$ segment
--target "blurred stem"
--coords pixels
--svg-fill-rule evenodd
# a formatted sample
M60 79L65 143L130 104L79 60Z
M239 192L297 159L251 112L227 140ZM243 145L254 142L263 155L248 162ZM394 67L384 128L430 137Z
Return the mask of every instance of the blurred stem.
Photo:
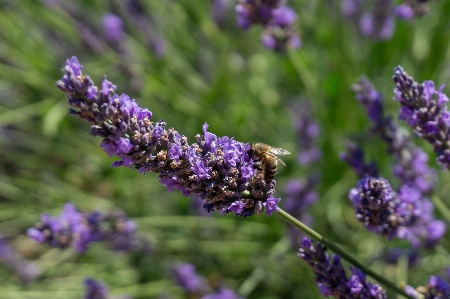
M348 262L362 271L383 285L387 288L410 299L415 299L409 295L402 289L398 286L377 273L368 268L364 266L355 259L332 242L328 240L323 237L318 233L298 220L293 217L289 214L280 208L279 207L277 214L293 225L301 230L306 233L315 240L319 242Z
M407 281L408 272L408 268L409 264L408 257L406 254L401 254L397 262L396 272L397 282L399 284L403 283L403 282ZM399 299L404 298L400 295L396 297Z
M432 201L436 207L446 220L450 222L450 211L449 209L442 201L439 196L433 196L432 199Z
M289 242L287 238L283 237L273 246L267 258L264 263L254 269L250 275L242 284L237 291L237 293L245 297L249 297L250 295L264 279L266 276L268 266L268 262L274 261L279 257L284 255L291 247Z
M304 53L298 53L296 50L290 49L286 52L294 68L303 84L305 88L306 92L310 98L315 99L319 98L318 96L319 92L315 83L316 81L312 73L308 69L306 65L305 58L303 57Z

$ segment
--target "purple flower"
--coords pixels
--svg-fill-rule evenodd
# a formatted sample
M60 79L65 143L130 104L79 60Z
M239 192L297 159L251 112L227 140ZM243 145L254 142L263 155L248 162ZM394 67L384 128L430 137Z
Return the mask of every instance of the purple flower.
M449 135L448 113L445 105L448 101L448 97L442 92L444 84L436 91L433 81L426 81L419 84L399 66L395 68L393 79L396 86L394 91L395 95L394 99L399 101L401 105L400 114L399 118L404 120L414 128L414 133L428 141L433 147L438 156L436 161L444 167L450 169L450 160Z
M211 13L215 21L218 25L223 25L226 19L227 13L229 9L231 2L230 0L213 0L212 3Z
M378 176L378 168L375 162L368 163L367 165L364 161L364 153L361 147L359 147L357 143L347 140L346 142L347 152L340 153L340 159L344 161L352 167L356 173L359 178L361 178L368 174L368 175L373 176Z
M297 14L290 8L286 6L281 6L281 7L274 9L272 13L273 18L273 22L279 26L284 27L288 26L292 24L293 24L297 17Z
M366 13L361 17L360 22L360 29L363 34L376 40L386 40L392 37L395 24L391 12L392 0L380 0L376 2L376 6L373 13Z
M301 39L297 36L294 24L297 17L296 13L290 8L286 6L284 1L276 0L275 1L269 0L256 1L250 0L239 0L235 8L237 16L237 22L240 27L246 30L256 23L264 27L264 31L261 38L262 44L267 48L276 51L285 51L287 47L295 49L299 48L301 45Z
M400 18L403 19L412 19L414 16L414 11L411 6L404 4L403 4L395 7L395 15Z
M39 268L34 264L21 259L13 250L8 243L6 238L0 235L0 263L10 269L20 280L24 284L29 283L37 279L40 274Z
M28 236L40 243L45 243L53 247L64 249L71 246L79 253L84 253L92 242L104 241L110 243L116 251L130 251L136 248L138 244L138 240L135 235L135 223L127 218L123 212L119 211L115 211L104 214L99 212L82 213L78 212L73 204L69 203L64 206L63 211L58 217L52 217L47 214L43 214L41 218L41 222L37 223L34 228L30 228L27 232Z
M311 206L317 202L318 198L318 193L314 190L319 180L318 176L312 175L303 179L294 179L289 181L286 186L284 192L284 207L285 211L308 226L313 225L313 218L309 210ZM303 236L295 227L289 226L289 235L292 243L295 247L299 247L300 236Z
M206 295L200 298L201 299L242 299L242 297L238 296L233 290L224 288L219 291L215 293Z
M364 1L365 0L342 0L341 3L341 10L345 16L346 16L350 17L359 15L361 10L362 10L362 5Z
M434 247L443 236L445 231L445 224L439 220L435 220L433 213L433 206L430 200L422 197L422 193L416 188L406 185L401 186L399 195L393 191L388 181L382 178L376 178L367 176L358 182L357 188L350 190L349 197L354 206L357 219L362 222L366 229L375 233L386 236L390 239L398 237L409 241L413 247L425 247L429 248Z
M185 263L173 266L171 272L177 284L184 289L189 293L199 293L203 291L205 287L205 280L201 276L197 275L195 268L192 264Z
M403 3L395 7L395 15L401 19L406 19L406 20L419 17L427 13L428 9L428 0L404 0Z
M439 277L435 276L430 276L428 285L419 287L416 289L409 285L405 287L405 292L417 299L421 298L424 299L441 299L449 298L450 294L450 284Z
M296 119L294 125L295 130L297 134L298 138L297 144L299 148L298 161L301 165L309 165L318 161L321 157L321 152L317 144L317 140L320 134L320 129L318 124L314 118L313 115L312 109L308 101L303 101L293 106L293 110L296 112Z
M186 137L180 134L173 128L166 128L165 121L151 122L152 113L147 109L139 107L136 102L124 94L120 96L114 93L116 87L104 78L100 92L89 77L81 74L81 66L74 56L67 63L64 76L56 85L67 94L69 104L73 107L70 112L91 123L91 134L103 138L101 145L109 156L116 156L121 160L114 162L113 166L133 167L142 172L151 172L158 173L160 182L170 191L179 190L186 196L197 195L206 200L203 208L207 211L219 210L225 213L233 211L238 215L245 216L262 213L265 206L269 215L277 210L276 203L280 200L272 198L276 185L274 180L266 182L256 169L254 163L248 153L250 145L225 136L220 138L208 131L208 124L203 125L203 135L196 135L196 143L189 145Z
M314 245L310 239L303 237L302 244L298 252L298 256L305 260L312 269L315 275L315 279L317 283L322 295L327 297L332 296L336 298L348 299L359 298L365 298L382 299L387 298L386 292L379 285L368 282L364 274L360 270L352 269L353 274L349 279L346 275L345 270L337 254L332 259L326 252L326 248L317 241Z
M103 24L103 30L107 40L111 42L120 42L123 38L124 33L123 32L123 23L120 17L111 13L107 13L103 16L102 20Z
M380 136L383 141L388 145L388 152L394 155L397 162L394 166L394 174L400 179L401 183L416 187L424 194L428 194L432 193L436 184L436 174L434 170L429 169L427 164L428 156L410 140L409 136L398 127L394 122L391 117L386 117L383 112L383 95L377 91L366 77L361 77L359 84L354 85L354 89L357 93L356 98L363 106L374 125L373 132ZM351 145L347 147L350 154L343 157L351 166L355 168L361 178L361 171L367 171L362 160L362 152L358 154L358 149ZM366 172L373 177L378 174Z
M155 38L152 42L152 48L154 53L157 58L162 58L165 54L167 50L167 45L166 41L162 38Z
M278 212L278 207L277 205L281 198L274 198L272 194L271 193L267 199L267 201L265 204L266 208L266 212L268 216L271 216L272 212Z
M90 278L86 278L84 282L86 290L85 294L84 299L108 299L108 290L106 286L93 279Z

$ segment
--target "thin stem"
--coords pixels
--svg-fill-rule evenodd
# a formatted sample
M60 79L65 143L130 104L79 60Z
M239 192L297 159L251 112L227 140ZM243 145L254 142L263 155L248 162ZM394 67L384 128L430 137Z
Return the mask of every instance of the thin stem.
M402 289L398 286L379 274L364 266L359 262L339 247L330 241L326 239L318 233L298 220L293 217L289 214L280 208L277 214L293 225L306 233L314 239L331 250L342 258L368 275L383 285L387 288L410 299L415 299L409 295Z
M439 212L444 216L447 221L450 221L450 211L448 207L443 203L439 196L432 196L432 201Z

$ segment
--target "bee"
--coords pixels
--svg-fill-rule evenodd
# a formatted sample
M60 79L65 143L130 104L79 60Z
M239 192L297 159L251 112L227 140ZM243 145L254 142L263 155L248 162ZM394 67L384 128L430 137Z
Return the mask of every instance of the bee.
M273 180L274 177L277 172L277 168L278 162L285 166L287 165L279 158L275 155L285 155L290 154L290 152L281 148L275 148L263 143L258 143L254 144L250 144L250 148L248 151L248 153L251 158L255 158L253 167L261 172L266 183L268 183Z

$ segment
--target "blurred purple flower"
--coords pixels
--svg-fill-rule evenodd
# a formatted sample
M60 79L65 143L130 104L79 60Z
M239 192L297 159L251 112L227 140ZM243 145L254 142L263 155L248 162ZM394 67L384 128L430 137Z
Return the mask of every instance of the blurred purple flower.
M118 42L122 40L124 36L122 19L118 16L114 14L110 13L106 13L102 18L103 30L105 36L108 41L117 43Z
M278 0L264 0L260 1L246 0L239 0L235 8L237 16L237 22L239 26L245 30L249 29L253 25L258 24L264 27L264 30L261 39L263 45L269 49L282 52L289 48L298 49L301 45L301 40L298 36L295 29L294 23L297 17L297 15L291 8L286 6L284 1Z
M395 7L395 15L400 18L403 19L412 19L414 16L414 10L409 5L403 4Z
M53 247L64 249L71 246L79 253L84 253L87 249L90 243L102 241L110 243L116 251L130 251L136 249L138 245L138 240L135 234L135 223L127 218L123 212L117 211L107 213L95 212L82 213L78 212L73 204L69 203L64 206L63 211L58 217L53 218L47 214L43 214L41 218L41 222L37 223L34 228L30 228L27 232L28 236L40 243L45 243Z
M402 248L396 247L391 249L387 249L381 256L382 259L388 263L396 266L400 257L406 257L408 261L408 268L411 268L415 266L419 265L422 260L418 250L413 248ZM380 257L374 257L374 259L379 260Z
M294 124L294 128L297 134L298 138L297 144L299 148L299 153L297 159L300 165L309 165L314 163L318 161L321 157L321 152L317 144L317 140L320 133L320 129L318 124L314 118L312 109L308 101L304 100L297 104L293 105L293 109L296 114L296 119Z
M201 299L241 299L243 298L239 296L233 291L234 290L222 288L224 289L220 289L218 292L211 294L206 295L200 298Z
M395 15L400 18L402 19L406 19L406 20L419 17L423 15L428 12L429 7L428 6L429 0L404 0L400 5L396 6L395 11Z
M164 39L160 38L155 38L152 43L153 52L157 58L160 58L164 56L167 50L167 47L166 42Z
M364 35L373 39L374 40L387 40L392 38L395 25L395 17L406 20L423 15L427 11L428 7L427 0L404 0L402 4L394 6L394 0L377 0L373 1L357 0L341 0L341 10L343 14L349 18L359 26L360 30Z
M332 259L326 252L326 248L318 242L314 243L309 239L305 237L302 240L302 245L297 254L310 265L315 275L315 279L322 295L326 297L332 296L338 298L346 299L359 298L388 299L385 290L380 286L366 281L366 275L358 269L351 269L353 275L348 279L343 266L341 263L340 258L337 254Z
M340 159L346 162L350 166L351 166L356 173L359 178L363 178L367 174L371 176L378 176L378 168L375 162L371 162L368 164L364 162L364 152L360 146L356 143L349 140L346 141L347 152L340 152Z
M93 279L89 278L86 278L84 282L86 290L85 294L84 299L108 299L108 290L106 286Z
M200 293L204 291L206 282L204 278L198 275L197 274L194 265L186 263L173 266L171 272L177 284L184 289L189 293Z
M6 237L2 237L0 234L0 264L4 265L12 271L19 279L23 284L29 283L37 279L40 274L39 268L34 264L23 260L15 254L14 250L10 246L7 241Z
M284 192L284 207L285 211L308 226L313 225L313 218L310 212L310 207L318 201L318 193L314 190L319 180L318 176L312 175L303 179L294 179L289 181L286 186ZM289 225L289 234L291 242L295 247L300 247L300 238L302 234L299 230Z
M186 137L180 134L173 128L166 129L165 121L151 122L152 114L148 109L141 108L125 94L119 95L113 93L116 87L110 82L104 79L100 90L89 77L81 74L81 68L75 56L67 60L65 74L56 85L65 93L72 108L70 112L91 123L91 135L103 138L101 145L107 154L119 157L122 160L114 162L113 166L135 167L142 172L154 172L159 174L160 181L169 191L180 190L184 196L197 194L207 201L204 205L206 211L219 210L223 213L234 212L238 215L245 216L262 213L265 206L268 215L277 210L278 199L273 198L276 184L274 180L265 182L263 172L254 170L255 163L249 155L250 145L227 137L219 137L209 132L207 123L203 124L203 136L196 135L196 143L189 145Z
M215 21L219 26L223 24L225 21L231 4L231 0L212 0L212 4L211 13Z

